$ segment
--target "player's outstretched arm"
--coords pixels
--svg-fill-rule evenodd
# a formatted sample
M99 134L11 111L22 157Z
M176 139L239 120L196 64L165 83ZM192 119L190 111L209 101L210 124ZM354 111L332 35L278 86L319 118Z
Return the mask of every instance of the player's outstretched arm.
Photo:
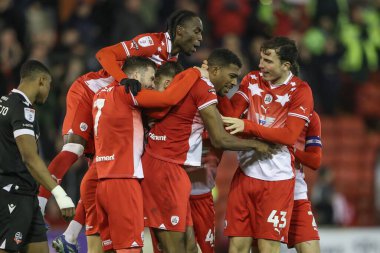
M154 54L157 49L157 42L153 37L151 43L154 43L147 47L143 47L138 45L139 38L147 36L147 34L142 34L128 41L124 41L111 46L105 47L101 49L96 53L96 57L102 66L110 75L114 77L116 81L120 82L128 77L121 69L119 62L123 62L129 57L134 56L138 56L149 57Z
M224 128L220 113L217 109L215 103L199 111L206 128L209 134L210 139L212 144L215 148L230 150L250 150L254 149L261 153L270 155L272 151L269 145L263 142L257 140L253 140L241 139L227 133Z
M230 100L227 96L222 97L218 95L218 103L217 107L220 112L223 116L234 117L239 118L247 108L249 104L248 103L240 94L235 93Z
M121 43L118 43L118 44L102 48L96 53L96 57L99 62L105 70L119 82L123 79L128 78L128 76L121 70L120 66L119 61L124 61L128 57Z
M305 123L304 119L299 118L295 117L288 117L284 127L278 128L269 128L258 124L249 120L227 117L223 117L223 122L227 125L226 130L231 131L231 134L234 134L242 132L243 133L254 136L273 143L291 146L296 142L298 137L301 133Z
M151 90L143 90L135 97L140 107L149 108L161 108L173 106L183 99L192 87L201 76L200 71L194 68L190 68L175 76L170 86L166 90L162 92Z
M38 154L37 147L34 136L30 135L21 135L16 138L16 142L21 155L23 161L31 174L36 181L42 185L47 189L52 192L55 197L64 218L67 219L71 219L75 213L74 204L70 197L66 193L53 179L46 166L43 161Z

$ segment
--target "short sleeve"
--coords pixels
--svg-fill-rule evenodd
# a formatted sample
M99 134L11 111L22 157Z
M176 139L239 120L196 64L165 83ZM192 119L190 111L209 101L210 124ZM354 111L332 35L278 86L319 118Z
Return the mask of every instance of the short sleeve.
M216 91L213 84L207 79L205 78L201 78L193 87L191 91L192 96L199 111L213 104L217 104L217 100Z
M34 109L28 106L24 106L18 105L13 112L11 121L13 132L14 138L16 138L21 135L26 135L24 134L35 136L35 132L34 125L35 127L36 114Z
M248 75L247 75L243 78L241 82L238 90L235 94L234 96L241 96L245 99L248 104L250 103L248 89L250 77L249 73Z

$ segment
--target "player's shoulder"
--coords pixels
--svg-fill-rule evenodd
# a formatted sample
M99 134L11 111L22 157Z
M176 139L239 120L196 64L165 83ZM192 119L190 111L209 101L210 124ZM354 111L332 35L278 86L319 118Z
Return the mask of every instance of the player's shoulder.
M208 85L209 87L213 87L214 89L214 86L212 82L207 78L203 77L202 76L199 80L198 78L198 82Z
M289 82L291 86L297 89L302 89L311 90L311 89L308 83L297 76L294 75L290 80Z
M5 101L1 103L8 104L6 105L10 108L30 108L34 110L31 103L22 95L12 91L9 95L1 97L1 101Z
M193 86L190 91L190 93L194 93L202 92L206 91L213 94L216 94L216 92L213 84L208 78L202 77L198 79Z
M250 82L259 82L257 81L261 80L261 74L260 72L255 70L256 71L251 71L243 77L243 80Z
M319 114L315 111L314 110L310 117L310 124L320 125L320 119Z
M145 33L137 36L133 39L133 43L134 41L136 47L148 47L156 45L159 45L161 41L165 39L165 34L163 33Z

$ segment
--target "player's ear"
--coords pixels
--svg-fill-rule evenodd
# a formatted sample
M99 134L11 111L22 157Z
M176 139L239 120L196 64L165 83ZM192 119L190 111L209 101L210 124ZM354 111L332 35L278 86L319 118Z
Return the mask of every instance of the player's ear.
M47 84L48 80L46 76L45 75L40 75L38 78L40 88L41 87Z
M183 31L184 31L184 27L183 27L180 25L179 24L176 28L176 34L178 35L182 35Z
M212 66L210 67L209 68L209 73L215 76L217 75L221 68L218 66Z
M287 61L283 63L282 66L283 70L287 71L290 70L291 66L290 62Z
M164 89L166 89L169 85L171 82L171 80L170 79L166 79L164 82Z

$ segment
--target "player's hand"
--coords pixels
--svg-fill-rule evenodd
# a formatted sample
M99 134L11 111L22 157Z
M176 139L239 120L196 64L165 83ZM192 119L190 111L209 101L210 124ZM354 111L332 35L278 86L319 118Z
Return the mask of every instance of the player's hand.
M209 75L208 70L203 68L204 67L200 68L196 66L193 68L196 68L200 73L201 77L203 77L209 79Z
M244 127L245 125L243 120L237 118L227 117L222 116L223 123L227 126L225 128L230 134L234 134L239 133L244 131Z
M75 206L72 200L71 199L66 193L61 186L57 185L52 191L52 195L53 194L60 209L63 217L66 221L70 220L74 217L75 213Z
M131 92L133 96L136 96L141 90L141 84L138 80L134 79L125 78L120 81L120 84L125 86L126 93Z
M208 61L207 60L203 60L201 68L208 69Z

